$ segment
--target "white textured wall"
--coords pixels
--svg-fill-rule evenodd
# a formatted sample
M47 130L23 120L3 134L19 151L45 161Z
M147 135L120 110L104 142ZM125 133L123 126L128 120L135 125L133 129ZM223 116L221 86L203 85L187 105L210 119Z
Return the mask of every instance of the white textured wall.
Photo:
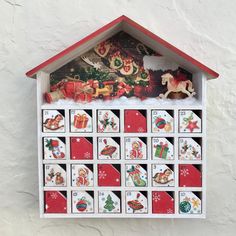
M0 0L0 7L0 105L0 236L14 235L18 236L47 235L63 236L76 235L100 235L104 236L113 235L146 235L151 236L166 235L196 236L205 235L236 235L236 229L236 91L236 0L178 0L174 1L162 0L97 0ZM38 202L36 130L36 81L26 78L23 73L105 24L122 14L126 15L204 63L208 65L220 73L220 79L208 82L208 145L207 154L208 164L207 181L208 187L207 220L144 220L138 219L98 220L47 220L39 219L38 210Z

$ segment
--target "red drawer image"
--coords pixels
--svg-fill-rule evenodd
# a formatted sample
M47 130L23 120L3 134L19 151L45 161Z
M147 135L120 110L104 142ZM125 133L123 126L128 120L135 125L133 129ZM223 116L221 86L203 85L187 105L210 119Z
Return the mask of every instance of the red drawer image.
M179 167L179 187L202 187L202 176L201 165L185 164L180 164Z

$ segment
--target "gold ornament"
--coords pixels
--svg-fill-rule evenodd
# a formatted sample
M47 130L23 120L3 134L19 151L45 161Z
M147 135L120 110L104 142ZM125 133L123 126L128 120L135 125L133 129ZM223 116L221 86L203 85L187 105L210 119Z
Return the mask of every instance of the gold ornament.
M169 122L167 122L164 128L164 129L166 132L170 132L172 129L171 123Z

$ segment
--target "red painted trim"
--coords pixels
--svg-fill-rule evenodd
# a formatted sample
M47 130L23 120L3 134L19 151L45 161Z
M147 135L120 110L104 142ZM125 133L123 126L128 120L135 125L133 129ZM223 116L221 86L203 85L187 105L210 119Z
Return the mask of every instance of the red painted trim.
M196 66L214 78L216 78L220 75L218 73L211 69L195 59L185 53L169 43L151 32L132 20L126 17L125 21L130 25L147 35L154 40L165 47L169 49L188 61L192 64Z
M39 65L26 73L27 77L32 77L41 69L64 56L74 50L78 47L102 33L115 25L124 21L125 22L148 36L155 41L174 52L181 57L185 59L209 75L214 78L218 78L219 74L203 64L198 61L177 48L161 38L151 32L140 25L129 18L123 15L109 23L91 34L87 36L81 40L54 56Z
M67 48L59 53L52 57L40 64L36 67L26 73L27 76L30 77L34 76L39 70L47 66L48 65L64 56L74 50L78 47L90 40L94 38L105 31L117 24L123 21L124 17L125 16L122 16L116 19L99 29L82 39L76 43Z

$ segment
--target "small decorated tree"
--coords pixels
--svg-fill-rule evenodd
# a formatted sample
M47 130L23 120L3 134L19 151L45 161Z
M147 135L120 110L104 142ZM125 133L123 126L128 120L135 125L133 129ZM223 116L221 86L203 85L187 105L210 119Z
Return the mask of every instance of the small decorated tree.
M112 211L115 207L114 206L114 202L111 197L110 194L106 197L108 198L106 199L104 208L108 210L108 211Z

